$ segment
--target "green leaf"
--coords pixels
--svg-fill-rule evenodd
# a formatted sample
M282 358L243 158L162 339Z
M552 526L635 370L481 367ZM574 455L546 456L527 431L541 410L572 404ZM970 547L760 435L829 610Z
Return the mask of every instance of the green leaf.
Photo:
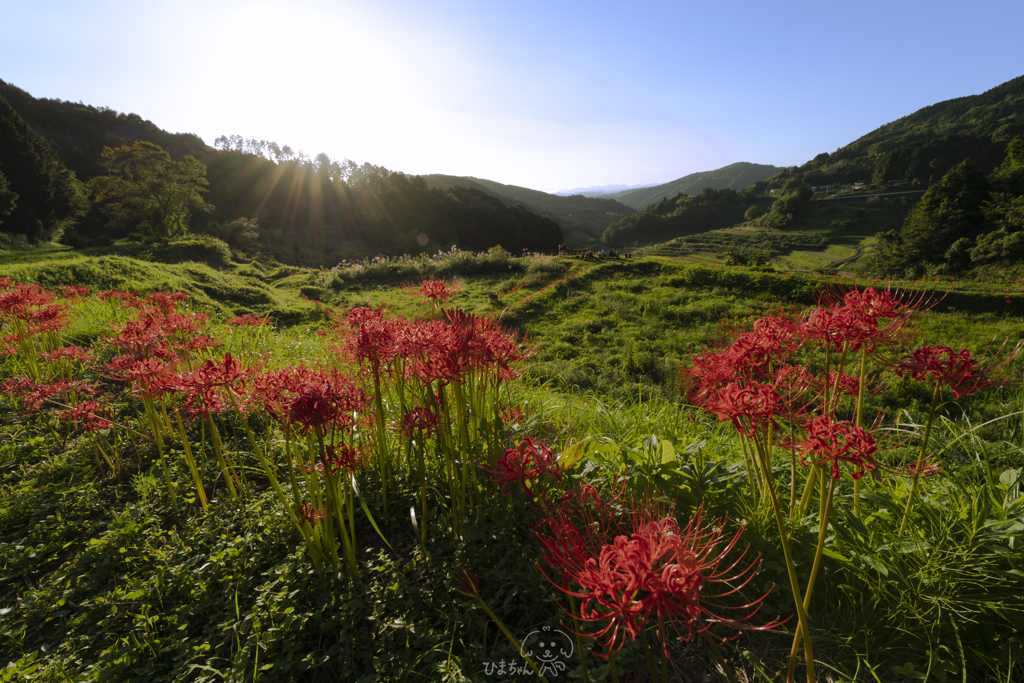
M676 452L672 444L667 440L661 440L659 444L660 455L661 463L664 464L677 461L677 457Z

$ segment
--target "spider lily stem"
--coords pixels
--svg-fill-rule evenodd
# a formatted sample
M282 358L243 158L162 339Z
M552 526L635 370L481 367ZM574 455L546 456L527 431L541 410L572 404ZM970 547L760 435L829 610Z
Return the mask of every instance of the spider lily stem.
M924 465L924 460L934 416L940 392L940 384L936 382L926 424L918 460L915 466L915 470L911 488L907 501L903 517L898 535L902 537L909 517L911 507L918 488L920 478Z

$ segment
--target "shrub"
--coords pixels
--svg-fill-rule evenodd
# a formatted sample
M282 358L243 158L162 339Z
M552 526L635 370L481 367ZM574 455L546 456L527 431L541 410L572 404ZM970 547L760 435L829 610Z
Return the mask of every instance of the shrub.
M152 259L157 262L170 263L199 262L215 268L226 267L232 263L230 247L222 240L209 236L199 236L177 240L161 245L155 245L152 251Z

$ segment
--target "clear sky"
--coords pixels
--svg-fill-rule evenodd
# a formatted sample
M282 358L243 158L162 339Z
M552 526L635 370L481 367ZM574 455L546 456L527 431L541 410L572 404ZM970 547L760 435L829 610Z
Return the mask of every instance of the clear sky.
M38 97L62 99L136 113L169 131L198 133L209 145L221 134L256 138L413 174L467 175L548 191L604 184L656 184L741 161L783 166L801 164L821 152L832 151L884 124L938 101L980 93L1024 73L1024 3L1019 0L808 2L573 1L399 0L291 0L287 2L206 0L0 0L0 78Z

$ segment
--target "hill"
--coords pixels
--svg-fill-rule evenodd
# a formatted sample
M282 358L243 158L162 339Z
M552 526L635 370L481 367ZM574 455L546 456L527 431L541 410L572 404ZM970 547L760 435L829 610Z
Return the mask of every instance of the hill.
M510 250L554 251L565 238L558 223L529 209L496 199L485 186L455 191L428 188L422 180L367 163L359 166L348 160L338 162L323 153L312 159L270 142L223 137L215 150L196 135L166 132L140 115L56 99L41 99L0 80L0 97L40 140L39 153L55 150L54 168L60 162L93 188L94 201L88 214L74 226L62 224L50 231L55 237L63 231L65 243L82 247L127 238L143 239L154 222L138 211L113 221L111 204L103 202L95 190L112 168L101 156L105 148L133 145L139 150L151 143L169 154L166 165L192 158L192 168L200 179L195 185L205 204L187 219L187 232L210 235L226 240L232 248L253 252L265 250L286 263L329 267L344 259L380 254L414 254L459 248L485 251L498 243ZM27 185L5 168L6 181L27 206ZM14 214L0 229L17 233L32 233Z
M508 207L518 204L552 219L558 223L571 246L589 246L591 240L598 238L610 225L635 212L633 208L608 197L586 197L582 195L563 196L478 178L434 174L423 176L429 187L445 190L457 186L478 189L498 198Z
M695 195L706 187L710 187L715 190L726 189L738 190L748 187L756 182L770 177L782 171L780 167L744 162L739 162L716 170L691 174L670 182L650 187L629 190L604 196L605 199L613 199L639 210L645 209L649 204L680 194Z
M967 96L936 103L880 127L832 153L823 153L799 167L786 170L759 185L758 191L773 188L790 188L799 185L817 186L869 181L878 186L896 181L917 179L929 183L937 181L961 161L969 158L985 175L993 170L1003 161L1010 140L1024 132L1024 75L977 95Z

